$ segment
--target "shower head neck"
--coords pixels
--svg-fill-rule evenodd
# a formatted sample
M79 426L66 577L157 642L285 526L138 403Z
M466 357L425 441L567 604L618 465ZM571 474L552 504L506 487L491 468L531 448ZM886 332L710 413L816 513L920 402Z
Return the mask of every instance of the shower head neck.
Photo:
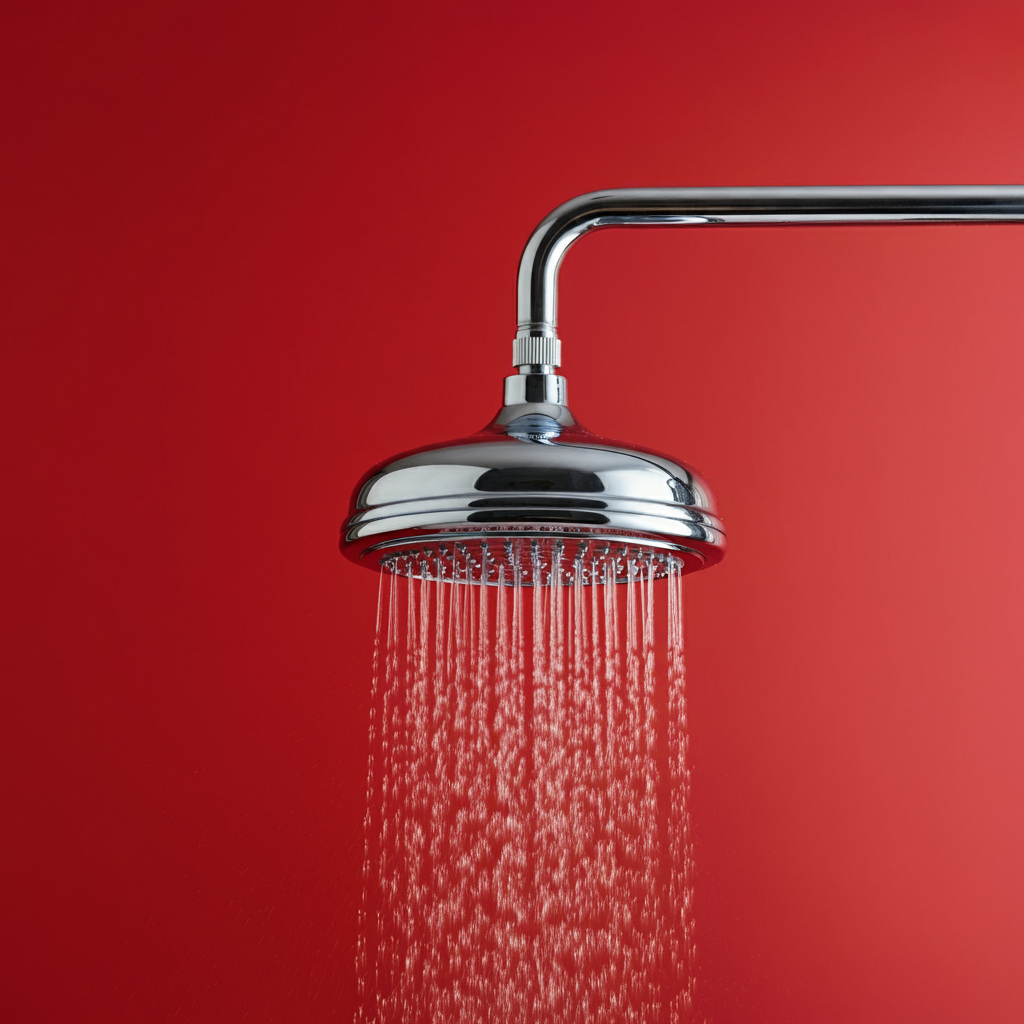
M518 416L527 415L537 410L524 407L542 405L548 407L557 407L558 411L546 413L567 424L573 420L567 409L567 384L565 378L554 373L554 366L529 364L519 367L519 372L504 379L503 408L498 418L499 422L507 423Z

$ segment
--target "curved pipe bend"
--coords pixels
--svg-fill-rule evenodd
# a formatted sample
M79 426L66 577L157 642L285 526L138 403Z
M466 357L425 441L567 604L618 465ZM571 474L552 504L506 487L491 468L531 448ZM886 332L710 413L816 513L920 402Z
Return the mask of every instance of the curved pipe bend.
M518 320L516 366L539 360L522 358L527 352L551 351L557 364L557 281L560 262L573 243L589 231L612 227L662 227L666 226L862 224L949 222L1024 222L1024 185L983 185L979 186L846 186L663 188L614 189L583 194L557 207L538 225L523 250L518 273Z

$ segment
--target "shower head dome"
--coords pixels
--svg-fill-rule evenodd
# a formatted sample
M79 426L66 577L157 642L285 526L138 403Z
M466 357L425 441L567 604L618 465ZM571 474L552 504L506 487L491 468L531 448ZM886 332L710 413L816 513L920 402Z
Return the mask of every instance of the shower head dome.
M655 576L691 572L716 563L724 555L725 535L707 484L691 467L663 455L596 436L576 425L565 406L546 403L517 403L507 407L492 425L466 438L405 453L372 469L355 488L350 516L342 534L342 551L353 561L373 568L423 578L491 584L627 582L639 561Z

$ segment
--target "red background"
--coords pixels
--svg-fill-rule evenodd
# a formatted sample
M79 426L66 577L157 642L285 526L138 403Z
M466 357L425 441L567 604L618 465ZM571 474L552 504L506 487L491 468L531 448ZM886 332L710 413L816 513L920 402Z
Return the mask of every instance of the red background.
M559 201L598 187L652 184L1004 183L1024 181L1024 6L972 3L6 3L4 40L6 536L4 1017L11 1021L338 1021L351 1016L370 655L377 578L338 557L335 538L351 484L368 465L402 448L475 431L496 409L513 333L515 261L532 227ZM563 267L562 327L572 406L589 428L680 455L712 480L731 531L727 562L687 584L701 1000L713 1022L1018 1022L1024 1019L1024 344L1024 228L967 227L605 232L580 244Z

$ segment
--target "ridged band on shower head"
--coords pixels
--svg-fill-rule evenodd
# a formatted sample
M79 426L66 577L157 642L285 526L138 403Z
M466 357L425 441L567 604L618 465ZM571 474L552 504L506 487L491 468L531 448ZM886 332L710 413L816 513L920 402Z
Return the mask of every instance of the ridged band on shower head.
M517 335L513 343L513 365L518 367L524 365L536 365L559 366L561 361L561 343L559 337L542 335Z

